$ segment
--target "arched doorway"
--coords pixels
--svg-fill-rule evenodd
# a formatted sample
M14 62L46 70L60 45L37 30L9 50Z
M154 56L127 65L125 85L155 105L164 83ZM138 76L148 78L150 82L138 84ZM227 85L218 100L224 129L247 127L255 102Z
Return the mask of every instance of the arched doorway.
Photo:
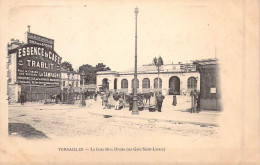
M174 93L178 95L180 94L180 79L176 76L172 76L169 80L169 95L173 95Z
M117 78L115 78L114 81L114 88L116 91L117 87Z
M109 90L109 83L107 78L104 78L102 81L102 90L105 91Z

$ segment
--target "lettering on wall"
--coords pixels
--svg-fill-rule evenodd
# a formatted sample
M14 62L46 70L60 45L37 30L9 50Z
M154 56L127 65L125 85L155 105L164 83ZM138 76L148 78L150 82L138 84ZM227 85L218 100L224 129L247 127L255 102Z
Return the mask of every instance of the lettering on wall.
M32 44L27 44L22 46L17 49L17 83L24 84L46 85L51 85L55 86L59 85L61 76L60 70L61 68L61 58L53 49L43 46Z

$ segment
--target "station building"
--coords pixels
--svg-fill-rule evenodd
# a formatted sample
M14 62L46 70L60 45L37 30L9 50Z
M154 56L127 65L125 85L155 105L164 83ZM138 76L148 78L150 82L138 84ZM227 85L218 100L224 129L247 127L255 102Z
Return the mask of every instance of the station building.
M196 70L196 66L192 63L185 64L179 63L177 64L168 64L160 66L159 82L159 90L165 95L173 95L174 93L178 95L187 95L190 91L194 89L199 90L200 88L200 73ZM97 72L96 77L97 75L97 89L100 91L108 90L113 91L118 91L128 93L132 93L133 88L134 74L134 69L132 70L128 70L119 72L113 71L105 71ZM144 65L137 68L137 76L138 82L137 80L138 93L145 93L156 90L158 89L158 71L155 65Z

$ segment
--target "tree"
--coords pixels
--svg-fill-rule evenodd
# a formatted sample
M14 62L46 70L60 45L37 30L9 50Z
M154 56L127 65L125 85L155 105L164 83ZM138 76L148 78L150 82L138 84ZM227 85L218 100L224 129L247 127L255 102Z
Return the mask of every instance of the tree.
M159 80L160 68L163 64L163 60L160 55L158 58L154 57L153 62L156 67L157 67L158 75L157 84L158 82L158 91L159 89L159 82L160 84Z
M81 74L83 78L81 82L83 85L83 83L86 84L94 84L96 80L95 71L95 67L92 66L88 64L85 64L79 67L79 74Z
M82 81L81 82L82 85L84 80L84 84L96 84L96 73L99 71L104 71L109 70L111 69L102 63L98 63L95 67L91 66L93 65L85 64L79 67L78 71L83 77Z
M61 63L61 66L63 70L70 71L74 71L74 70L71 63L66 61L65 61Z
M107 66L102 63L98 63L96 66L96 72L100 71L104 71L111 70L109 67L105 67Z

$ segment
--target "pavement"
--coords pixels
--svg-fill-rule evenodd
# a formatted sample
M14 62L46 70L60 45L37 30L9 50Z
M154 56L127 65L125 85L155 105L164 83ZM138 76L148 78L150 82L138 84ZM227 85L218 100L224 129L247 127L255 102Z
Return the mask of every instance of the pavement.
M213 126L218 127L218 116L222 113L218 111L212 111L204 110L198 113L190 113L189 109L191 104L189 96L177 96L177 106L172 106L172 96L167 96L164 100L162 108L162 112L154 111L156 112L151 112L148 110L139 111L139 115L133 115L131 111L129 111L127 107L121 110L114 110L114 108L108 109L103 109L100 96L96 101L92 100L94 99L86 100L86 106L82 107L79 103L73 105L61 104L45 104L38 102L26 102L23 107L26 108L26 107L31 108L37 110L85 110L90 114L100 116L104 116L116 118L126 118L131 119L131 118L135 119L155 121L168 121L181 124L183 123L190 124L194 124L204 126L202 125L209 126ZM17 103L9 105L9 107L21 107L21 105Z

